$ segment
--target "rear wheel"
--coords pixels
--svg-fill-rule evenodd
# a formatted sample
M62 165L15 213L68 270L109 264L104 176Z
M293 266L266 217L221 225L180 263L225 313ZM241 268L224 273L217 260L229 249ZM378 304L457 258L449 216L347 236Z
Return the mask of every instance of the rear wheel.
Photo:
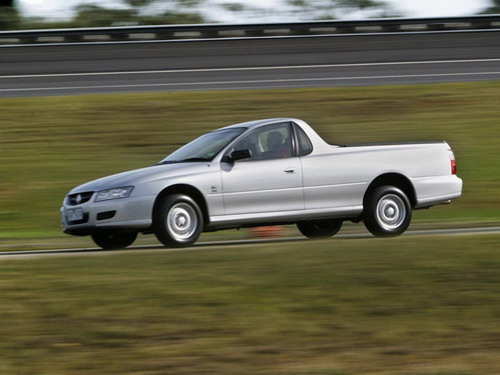
M317 238L327 238L331 237L337 233L340 229L342 225L342 220L330 219L325 220L314 220L298 222L297 226L300 232L305 236L312 239Z
M403 233L408 227L411 221L412 213L412 209L409 200L403 191L393 186L381 186L372 191L365 203L363 220L366 227L373 235L380 237L386 237L397 236Z
M201 234L203 227L203 217L200 209L194 200L188 196L181 194L173 194L165 198L161 201L159 206L155 213L154 220L154 232L159 241L168 247L186 247L194 244Z
M91 235L94 242L100 247L104 249L114 249L125 248L131 245L135 241L137 237L137 233L133 232L105 232Z

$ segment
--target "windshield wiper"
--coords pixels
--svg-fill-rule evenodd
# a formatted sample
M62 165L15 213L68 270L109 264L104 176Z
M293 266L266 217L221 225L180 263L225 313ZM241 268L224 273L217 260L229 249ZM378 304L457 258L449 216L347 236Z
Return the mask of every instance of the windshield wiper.
M178 161L176 161L180 163L185 162L202 162L211 161L211 158L193 157L194 158L189 158Z
M166 160L162 162L158 163L159 164L171 164L175 163L194 162L204 162L211 161L211 158L193 157L194 158L189 158L181 160Z

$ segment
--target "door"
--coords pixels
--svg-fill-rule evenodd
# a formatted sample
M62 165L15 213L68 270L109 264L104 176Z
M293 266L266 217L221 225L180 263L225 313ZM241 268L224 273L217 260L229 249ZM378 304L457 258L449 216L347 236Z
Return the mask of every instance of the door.
M232 150L250 150L251 154L250 158L229 163L222 163L221 170L222 190L226 215L238 215L262 213L273 216L280 212L304 210L304 202L302 184L302 171L300 159L295 154L293 149L291 123L281 123L264 126L256 129L235 144Z

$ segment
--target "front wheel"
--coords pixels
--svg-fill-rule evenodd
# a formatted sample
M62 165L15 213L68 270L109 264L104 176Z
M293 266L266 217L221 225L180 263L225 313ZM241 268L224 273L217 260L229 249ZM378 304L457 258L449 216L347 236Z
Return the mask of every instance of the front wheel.
M137 236L137 232L103 232L105 233L92 234L91 236L94 242L100 247L104 250L125 248L129 246L136 240Z
M201 234L203 227L203 217L200 209L194 200L187 195L179 194L173 194L163 199L155 212L154 220L154 232L159 241L168 247L176 247L174 248L186 247L194 244Z
M326 219L324 220L314 220L298 222L297 227L302 234L307 237L312 239L319 238L327 238L331 237L337 233L340 229L342 225L342 220L330 219Z
M391 186L381 186L372 191L365 203L363 220L366 227L373 235L380 237L388 237L397 236L405 232L411 222L412 210L409 200L404 192L398 188Z

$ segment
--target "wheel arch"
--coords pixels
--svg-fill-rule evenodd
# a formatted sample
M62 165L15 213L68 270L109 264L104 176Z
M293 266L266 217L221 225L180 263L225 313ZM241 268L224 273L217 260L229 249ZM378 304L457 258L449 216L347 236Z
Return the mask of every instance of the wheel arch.
M195 187L191 185L185 184L174 184L162 190L158 195L155 200L153 208L152 217L154 218L162 200L164 198L169 195L176 194L183 194L189 197L194 200L202 212L204 225L206 227L209 223L209 218L208 207L205 199L203 195L200 190Z
M366 190L363 199L363 206L364 206L371 192L378 187L388 185L393 186L398 188L404 192L408 198L413 209L416 205L417 201L416 196L416 192L414 187L410 180L405 176L399 173L385 173L375 178L370 184Z

